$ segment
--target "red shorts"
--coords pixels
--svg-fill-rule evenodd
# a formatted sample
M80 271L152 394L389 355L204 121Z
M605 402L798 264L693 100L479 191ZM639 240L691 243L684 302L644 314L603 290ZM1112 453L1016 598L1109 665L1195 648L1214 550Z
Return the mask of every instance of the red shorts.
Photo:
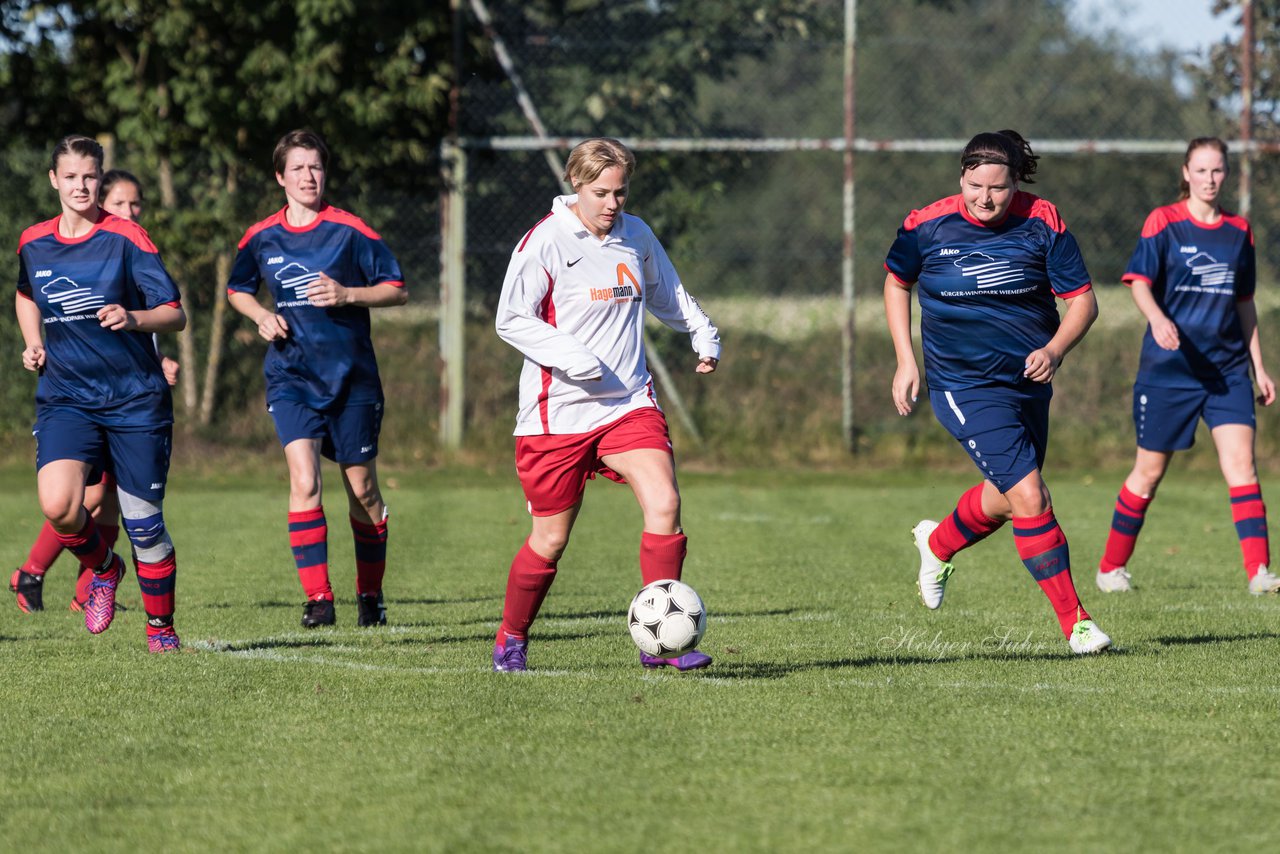
M656 408L646 408L631 412L621 418L587 433L521 436L516 439L516 469L533 516L551 516L572 508L582 499L587 481L599 473L619 483L625 483L624 478L601 462L601 457L638 449L655 449L672 452L667 422L662 411Z

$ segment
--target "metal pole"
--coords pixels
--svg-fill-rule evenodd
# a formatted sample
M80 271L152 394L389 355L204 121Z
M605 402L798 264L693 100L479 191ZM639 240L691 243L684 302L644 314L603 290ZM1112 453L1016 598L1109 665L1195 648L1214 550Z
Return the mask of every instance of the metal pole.
M1240 215L1247 218L1250 214L1251 204L1251 188L1253 152L1252 148L1253 104L1253 71L1255 47L1254 34L1254 6L1252 0L1242 0L1242 12L1243 32L1241 46L1241 103L1240 136L1242 147L1240 162L1239 207Z
M855 370L856 312L854 278L855 244L855 209L856 67L856 0L845 0L844 83L844 150L842 270L843 319L842 326L842 417L845 443L849 454L857 453L857 442L853 394Z
M441 180L440 202L441 254L439 344L441 365L439 438L443 447L449 450L458 450L463 442L465 387L465 208L466 152L457 142L460 119L460 83L462 72L462 15L461 0L450 0L453 24L454 80L451 84L447 136L441 146Z

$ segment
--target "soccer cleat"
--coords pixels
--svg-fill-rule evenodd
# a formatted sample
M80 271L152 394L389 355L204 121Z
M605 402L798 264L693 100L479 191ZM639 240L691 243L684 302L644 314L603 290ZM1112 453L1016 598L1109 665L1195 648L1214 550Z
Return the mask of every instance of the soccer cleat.
M1123 566L1110 571L1099 570L1096 575L1096 585L1102 592L1127 592L1132 591L1131 576Z
M929 546L929 536L938 527L938 523L930 520L922 520L912 530L913 537L921 558L921 563L918 578L918 590L923 604L930 609L937 609L941 606L947 580L954 571L954 567L951 563L945 562L936 557Z
M640 663L647 669L658 669L662 667L673 667L681 672L703 668L709 666L712 662L712 657L696 649L675 658L665 658L653 656L640 652Z
M11 591L15 593L17 605L25 614L43 610L42 589L44 575L34 575L17 568L11 577L9 586Z
M522 640L506 635L505 642L500 645L495 642L492 659L493 672L523 672L527 670L527 639Z
M1074 625L1069 640L1069 645L1073 653L1080 655L1100 653L1111 645L1111 640L1090 618L1078 622Z
M112 569L106 574L94 573L90 584L88 599L84 608L86 630L93 634L104 632L111 624L116 612L115 599L118 584L124 572L124 564L119 555L112 554Z
M308 600L304 607L304 612L301 622L303 628L313 628L325 625L334 625L336 621L334 603L330 600L324 599Z
M180 640L172 625L158 627L148 626L147 634L148 648L150 653L180 652Z
M386 609L382 592L380 591L376 594L370 594L358 595L357 599L358 609L358 626L362 627L386 625Z
M1270 573L1266 565L1261 565L1254 576L1249 580L1249 592L1253 595L1273 594L1280 593L1280 578Z

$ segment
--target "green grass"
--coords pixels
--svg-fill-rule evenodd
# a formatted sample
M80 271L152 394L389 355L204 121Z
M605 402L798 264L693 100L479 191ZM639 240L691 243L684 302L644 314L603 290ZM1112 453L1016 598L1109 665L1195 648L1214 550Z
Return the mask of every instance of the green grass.
M639 668L622 616L637 579L638 511L626 488L595 481L558 580L535 627L528 675L490 674L487 666L509 560L528 528L514 476L394 473L387 629L357 630L349 591L340 598L337 628L302 632L301 600L284 533L285 488L274 471L256 480L174 478L167 514L179 551L179 656L149 657L132 572L121 590L129 609L104 636L92 637L65 607L75 572L66 556L50 573L43 615L0 609L0 774L0 848L13 851L255 850L452 851L1267 850L1280 838L1275 748L1280 600L1248 597L1223 485L1207 475L1174 472L1153 508L1134 565L1135 595L1104 597L1091 584L1120 478L1050 477L1085 601L1119 649L1087 661L1070 657L1047 603L1018 561L1007 529L959 557L944 608L929 613L916 601L910 526L921 516L941 517L972 478L928 475L685 474L683 488L691 549L685 572L712 612L703 648L717 660L704 674L648 673ZM32 478L25 473L0 477L1 549L16 563L37 528ZM338 503L330 501L331 553L337 589L351 591L351 544Z

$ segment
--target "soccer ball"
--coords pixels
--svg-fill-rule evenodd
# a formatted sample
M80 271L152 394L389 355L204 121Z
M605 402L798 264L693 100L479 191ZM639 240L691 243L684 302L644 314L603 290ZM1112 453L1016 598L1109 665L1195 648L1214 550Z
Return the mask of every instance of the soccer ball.
M679 656L695 648L703 636L706 626L706 611L701 599L692 587L679 581L667 579L652 582L644 586L633 599L628 610L628 624L632 638L641 651L649 655L661 657Z

